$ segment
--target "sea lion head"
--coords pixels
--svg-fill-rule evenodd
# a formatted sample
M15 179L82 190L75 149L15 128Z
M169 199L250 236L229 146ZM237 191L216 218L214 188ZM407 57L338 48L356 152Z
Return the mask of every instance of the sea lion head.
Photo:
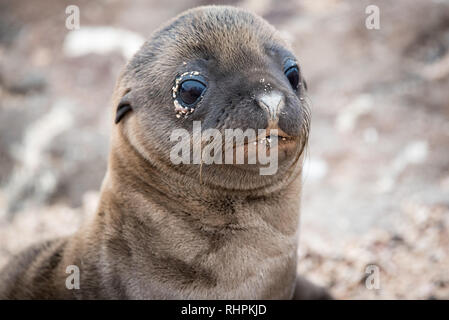
M261 18L245 10L224 6L205 6L186 11L155 32L129 62L119 79L115 94L115 127L118 134L111 144L128 143L152 166L169 176L175 175L199 181L212 188L239 190L258 189L289 182L300 170L300 163L309 132L309 113L305 98L305 84L301 72L301 65L274 28ZM240 131L266 129L266 134L256 136L254 141L245 140L244 147L245 162L249 157L249 146L253 144L257 147L274 137L278 143L278 147L268 146L266 155L276 151L278 163L275 173L262 175L259 169L264 166L258 160L256 164L240 163L206 163L201 159L195 162L195 123L201 125L201 133L214 128L225 137L226 130L236 129ZM189 132L192 138L189 142L189 163L175 163L171 157L175 146L181 141L172 137L175 132ZM199 137L203 154L207 138Z

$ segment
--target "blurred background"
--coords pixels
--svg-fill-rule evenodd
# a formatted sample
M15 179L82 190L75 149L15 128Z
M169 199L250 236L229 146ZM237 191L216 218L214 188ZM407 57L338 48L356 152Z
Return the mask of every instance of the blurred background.
M307 81L312 102L312 128L305 173L301 225L299 271L317 283L327 286L338 299L449 299L449 1L409 0L384 1L294 0L215 1L249 9L269 20L291 42ZM111 113L110 101L116 78L127 60L156 27L187 8L210 3L206 1L76 1L42 0L38 2L1 0L0 5L0 267L15 253L32 243L74 232L84 218L95 210L99 187L106 170ZM80 8L80 30L66 29L66 6L75 4ZM377 5L380 10L380 30L366 29L367 5ZM371 264L379 270L379 289L370 289L366 285Z

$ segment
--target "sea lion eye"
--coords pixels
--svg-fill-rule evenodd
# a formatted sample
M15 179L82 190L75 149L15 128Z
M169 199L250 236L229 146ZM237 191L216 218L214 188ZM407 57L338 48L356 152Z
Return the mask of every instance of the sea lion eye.
M179 92L179 97L181 101L185 106L189 106L189 107L194 104L199 100L203 93L206 88L206 86L201 82L197 80L190 79L190 80L183 81L180 85Z
M288 59L285 64L284 67L284 72L291 85L294 90L297 90L299 85L300 79L299 70L298 66L294 60L290 59Z
M198 71L193 71L191 72L185 72L175 79L175 83L172 89L172 95L174 102L176 117L179 118L183 115L186 119L187 116L194 112L196 106L203 96L207 88L206 83L207 83L204 77L202 77Z

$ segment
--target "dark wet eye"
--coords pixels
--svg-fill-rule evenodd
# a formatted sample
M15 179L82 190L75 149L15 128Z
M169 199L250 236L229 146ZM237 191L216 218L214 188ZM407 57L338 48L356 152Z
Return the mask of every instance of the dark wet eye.
M293 60L289 59L285 62L284 68L284 72L294 90L297 90L299 85L300 80L299 69L297 65Z
M179 97L184 104L188 106L195 104L200 98L206 88L206 87L202 82L195 80L187 80L183 82L182 82L179 89Z
M290 67L285 73L286 77L287 77L291 85L294 90L297 90L299 83L299 71L297 67Z

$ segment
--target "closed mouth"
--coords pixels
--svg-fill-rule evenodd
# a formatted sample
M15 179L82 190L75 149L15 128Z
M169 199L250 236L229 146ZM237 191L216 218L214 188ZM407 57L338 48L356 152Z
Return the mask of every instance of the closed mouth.
M282 148L284 147L296 145L298 139L295 137L287 135L283 133L279 133L275 134L274 132L269 132L271 133L262 136L260 135L256 138L249 141L245 141L243 145L245 147L252 144L256 146L260 145L264 145L268 148L276 147ZM236 147L238 146L233 146Z
M272 144L277 142L279 146L287 144L290 144L296 140L296 137L291 136L287 134L283 131L279 129L274 130L270 129L267 129L265 136L258 136L256 140L252 141L253 144L264 143L268 146L271 147Z

